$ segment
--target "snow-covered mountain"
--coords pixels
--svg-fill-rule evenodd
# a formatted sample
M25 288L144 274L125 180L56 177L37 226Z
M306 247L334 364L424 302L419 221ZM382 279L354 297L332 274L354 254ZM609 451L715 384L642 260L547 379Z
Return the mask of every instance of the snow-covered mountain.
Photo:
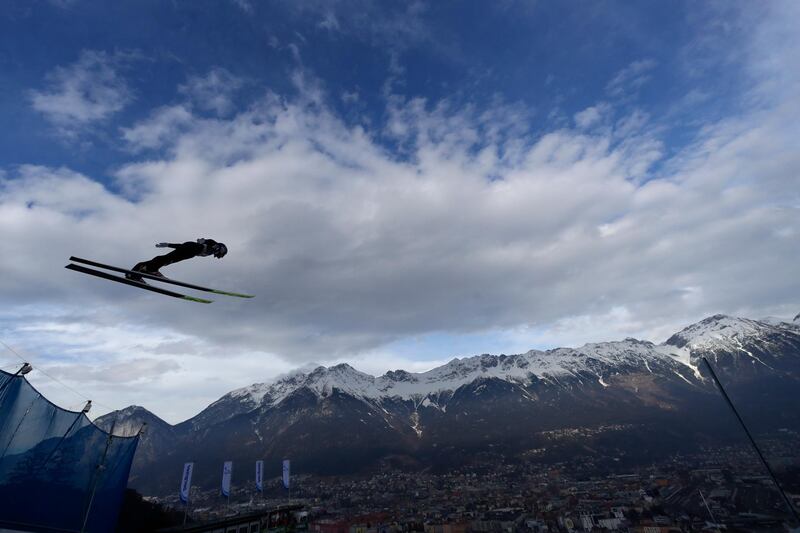
M715 315L685 328L660 345L629 338L622 341L587 344L578 348L561 348L544 351L532 350L524 354L495 356L487 354L453 360L444 365L422 373L412 373L401 370L391 371L378 377L363 373L346 364L329 367L320 366L308 372L295 372L271 382L253 384L231 392L207 408L213 411L224 405L229 417L259 407L275 405L299 388L305 388L320 396L329 395L333 389L364 399L398 398L410 400L454 390L479 378L495 378L524 385L530 384L532 380L558 383L560 379L575 377L588 380L591 375L602 385L604 377L624 369L642 369L648 372L671 372L681 376L698 375L699 356L717 353L753 355L744 344L796 336L800 328L800 316L793 321L771 318L759 321L722 315Z
M535 380L557 384L565 379L593 380L605 386L603 379L623 369L640 369L647 372L666 371L682 374L694 374L695 368L675 355L681 351L634 339L617 342L587 344L579 348L561 348L545 351L532 350L524 354L495 356L487 354L453 360L444 365L422 373L412 373L401 370L391 371L379 377L363 373L344 363L330 367L320 366L307 373L296 373L272 382L255 384L230 392L207 409L214 409L221 405L234 406L231 415L251 409L276 405L298 389L307 389L322 397L329 395L334 389L358 398L373 400L389 399L418 400L430 395L453 391L478 379L494 378L526 386Z
M701 357L705 357L730 374L733 380L749 379L751 375L759 375L760 371L775 372L788 372L797 375L796 353L800 348L800 322L771 318L759 321L722 315L715 315L687 327L670 337L665 344L682 350L688 357L683 360L686 364L699 365Z
M668 339L666 344L682 348L687 346L693 351L724 351L729 350L740 351L744 342L751 342L767 339L771 336L784 334L786 330L795 331L798 326L794 323L774 317L769 317L760 321L743 318L737 318L724 315L715 315L685 328Z
M729 429L723 406L702 364L702 356L709 359L733 394L760 409L767 408L762 390L766 383L781 398L789 398L800 382L800 320L756 320L717 315L688 326L660 345L634 339L510 355L485 355L456 359L422 374L397 370L375 377L343 364L294 372L271 382L255 384L228 393L193 418L175 426L149 421L143 442L147 453L133 465L140 481L152 476L152 483L143 485L143 489L158 492L160 472L178 468L187 457L213 462L227 458L295 457L306 469L320 471L356 470L390 457L406 457L425 464L460 457L466 461L472 452L489 449L516 453L541 443L541 435L568 427L602 427L620 425L642 428L641 439L655 439L662 444L676 437L676 427L687 433L677 440L689 442L696 431L719 432ZM127 420L131 429L146 418L140 407L114 415L120 425ZM785 424L795 423L794 417L772 409ZM656 441L639 443L657 451Z

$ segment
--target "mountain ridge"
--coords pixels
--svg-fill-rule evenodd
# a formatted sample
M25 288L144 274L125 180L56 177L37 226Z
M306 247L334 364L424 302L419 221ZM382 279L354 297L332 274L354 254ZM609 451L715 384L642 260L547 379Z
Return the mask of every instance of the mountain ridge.
M346 363L290 373L267 383L257 383L227 393L193 417L173 426L150 419L157 416L142 408L130 408L129 427L149 420L131 475L132 485L151 495L170 490L170 472L179 471L183 461L192 460L200 464L216 464L222 460L247 461L291 457L302 471L324 474L353 473L391 461L420 468L439 468L468 463L476 456L522 457L530 449L548 450L541 460L562 460L588 445L599 458L614 456L630 459L738 437L737 430L701 360L708 357L730 394L757 427L800 427L800 413L783 407L795 401L800 379L800 326L783 321L769 322L715 315L682 329L661 344L633 339L509 355L480 355L456 359L426 372L389 371L378 377L359 371ZM592 442L553 441L550 435L564 431L595 435ZM125 412L103 416L95 422L125 422ZM201 485L213 486L215 468L197 478ZM625 435L608 434L604 428L627 427ZM639 443L632 447L627 437Z
M172 428L190 424L199 417L209 418L221 404L227 409L238 404L239 408L227 413L228 417L263 407L265 402L274 405L299 388L306 387L320 395L330 394L334 387L360 398L375 399L398 396L406 400L456 389L479 378L494 377L513 382L527 381L532 373L539 379L552 380L561 375L574 375L581 370L596 374L598 382L602 382L602 364L641 364L650 372L650 365L680 363L672 369L679 374L684 370L699 378L699 359L691 357L691 352L708 354L718 350L741 349L740 336L757 334L763 337L781 330L800 329L800 325L787 321L776 323L717 314L685 327L660 344L634 338L585 344L576 348L561 347L545 350L530 350L522 354L484 354L452 359L443 365L424 372L415 373L400 369L388 371L379 377L358 370L345 362L328 367L320 365L309 371L296 370L272 380L231 390L190 419L171 425L144 407L133 406L102 416L98 420L110 417L125 418L125 411L134 407L145 410ZM793 320L800 321L800 313Z

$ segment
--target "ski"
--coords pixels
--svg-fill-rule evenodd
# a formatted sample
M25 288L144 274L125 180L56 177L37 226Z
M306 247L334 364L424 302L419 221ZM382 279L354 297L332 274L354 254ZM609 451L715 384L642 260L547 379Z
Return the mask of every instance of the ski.
M65 268L75 271L121 283L140 288L161 294L190 301L208 304L213 301L194 297L157 287L154 287L145 283L127 279L121 276L118 276L104 272L73 264L67 264Z
M131 274L156 281L167 283L205 292L210 292L216 294L242 298L253 298L253 295L238 293L213 289L193 284L183 282L163 277L155 276L145 273L137 272L89 260L71 256L70 261L81 263L99 268L127 274Z

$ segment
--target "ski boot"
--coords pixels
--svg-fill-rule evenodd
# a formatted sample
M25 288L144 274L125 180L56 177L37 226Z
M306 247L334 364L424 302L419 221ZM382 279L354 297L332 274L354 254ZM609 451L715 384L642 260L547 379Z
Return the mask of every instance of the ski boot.
M148 270L146 263L139 263L132 268L131 269L132 271L144 273L152 276L161 277L166 277L157 270L153 271ZM125 276L127 280L135 281L140 283L147 284L143 277L135 274L130 273L126 273Z

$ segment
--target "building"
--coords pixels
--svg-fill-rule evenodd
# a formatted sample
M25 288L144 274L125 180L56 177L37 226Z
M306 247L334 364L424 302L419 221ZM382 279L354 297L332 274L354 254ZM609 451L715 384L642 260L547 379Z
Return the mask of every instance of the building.
M183 526L161 529L158 533L253 533L307 531L307 515L302 505L288 505L270 509L265 509L250 513L231 516L199 523L194 523Z

